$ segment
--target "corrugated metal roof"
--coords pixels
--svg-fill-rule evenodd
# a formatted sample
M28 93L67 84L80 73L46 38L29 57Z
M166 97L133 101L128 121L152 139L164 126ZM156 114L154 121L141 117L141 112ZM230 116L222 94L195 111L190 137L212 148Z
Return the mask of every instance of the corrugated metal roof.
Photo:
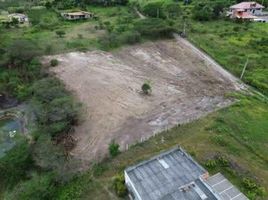
M213 176L209 177L206 182L215 192L219 194L220 197L224 200L248 200L248 198L243 194L230 182L221 174L219 173Z
M149 160L128 168L125 171L128 175L134 186L143 200L178 200L176 199L185 200L193 199L200 200L202 195L198 193L198 189L193 187L197 187L211 200L217 199L214 196L206 187L199 178L199 177L208 172L203 168L190 157L183 149L179 148L175 148L170 151L166 152L155 157ZM181 190L180 187L188 184L191 183L185 190Z

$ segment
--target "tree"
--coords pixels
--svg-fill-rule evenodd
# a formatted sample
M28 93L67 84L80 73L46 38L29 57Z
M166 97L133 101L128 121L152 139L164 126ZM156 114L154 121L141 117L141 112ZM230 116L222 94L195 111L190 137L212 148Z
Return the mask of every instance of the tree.
M145 15L156 18L165 18L165 16L163 10L163 2L161 1L151 1L147 3L143 6L142 10Z
M8 61L9 66L13 66L18 67L27 64L32 61L35 57L40 55L41 53L41 51L35 43L29 40L16 40L7 48L6 53Z
M141 88L144 94L148 95L149 94L153 91L152 90L151 86L149 82L145 82L142 86Z
M181 15L181 9L179 4L175 2L166 2L163 7L164 7L164 11L167 18L178 17Z
M193 9L193 15L194 19L201 21L207 21L212 19L214 15L213 10L213 9L208 1L204 1L196 3Z
M119 147L121 146L113 140L112 140L110 144L109 145L109 152L111 156L112 157L113 157L117 156L120 152Z
M52 136L56 136L59 134L68 133L71 127L77 123L80 109L80 105L74 101L73 97L66 91L64 85L58 80L54 78L45 78L38 81L36 81L30 89L32 96L32 103L34 111L36 115L37 120L39 124L45 132L47 132Z
M11 187L15 185L18 181L25 179L27 176L27 171L32 168L33 168L33 161L32 159L30 145L24 140L20 141L17 141L17 143L15 147L14 147L9 151L7 153L4 157L0 159L0 180L3 181L4 185L7 187Z
M57 36L61 38L63 38L66 33L64 32L66 31L61 30L57 30L59 31L56 31Z
M37 175L39 174L34 174L32 178L26 181L21 183L10 193L6 195L5 199L10 200L18 199L23 200L30 200L28 199L35 200L44 200L53 199L54 196L55 198L56 188L56 182L54 179L54 174L52 173L45 173L47 174L43 174Z

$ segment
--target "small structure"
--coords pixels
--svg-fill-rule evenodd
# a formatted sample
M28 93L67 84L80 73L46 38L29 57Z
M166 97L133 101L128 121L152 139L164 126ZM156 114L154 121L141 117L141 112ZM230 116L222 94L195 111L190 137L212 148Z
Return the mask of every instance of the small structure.
M241 2L241 3L234 5L230 7L230 11L229 14L231 18L235 18L248 20L252 20L257 18L257 16L261 16L262 15L262 11L264 7L260 4L256 2Z
M27 23L29 21L28 17L24 14L18 13L14 13L9 15L8 16L11 22L12 19L17 19L19 23Z
M130 194L131 199L138 200L212 200L247 200L249 199L234 186L220 173L210 177L207 171L191 158L192 157L179 147L161 154L149 160L128 168L124 171L125 175L125 182Z
M88 12L82 11L78 11L80 12L75 12L61 13L61 15L64 19L71 20L76 20L85 19L92 18L93 16L93 14Z

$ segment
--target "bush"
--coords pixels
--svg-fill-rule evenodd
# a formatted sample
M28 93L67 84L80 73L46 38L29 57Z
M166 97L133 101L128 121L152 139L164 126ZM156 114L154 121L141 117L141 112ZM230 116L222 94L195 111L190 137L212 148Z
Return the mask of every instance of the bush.
M252 197L259 196L263 197L264 196L266 192L264 188L259 186L256 182L249 178L244 178L242 184L245 189L246 189L248 196Z
M169 22L162 19L154 18L147 18L145 19L140 19L135 22L134 23L134 30L138 31L141 35L146 37L153 38L172 38L173 31L174 32L176 32L176 29L168 23Z
M52 59L50 62L50 66L54 67L58 65L59 63L57 59Z
M143 84L141 88L144 94L148 95L149 94L153 91L152 90L150 83L147 82Z
M182 13L179 3L175 2L165 2L163 6L165 15L168 19L169 18L179 17Z
M112 157L113 157L117 156L120 152L119 147L120 149L120 145L113 140L109 145L109 152L111 156Z
M122 41L120 42L127 44L134 44L140 42L141 38L140 32L139 34L137 31L125 31L127 32L123 32L121 35L121 39Z
M66 33L64 32L66 31L60 30L59 30L55 32L58 37L63 38Z
M29 144L24 139L23 141L17 142L16 146L11 149L4 157L0 159L0 178L1 182L6 186L4 187L12 187L16 184L21 180L27 178L27 172L28 170L33 168L33 161L31 155L31 150Z
M9 64L15 67L19 67L29 64L33 59L41 54L40 48L38 48L36 44L33 42L29 40L16 40L8 47L6 52L8 60L8 64Z
M146 15L150 17L152 17L165 18L164 11L163 7L162 9L163 1L150 1L146 3L142 8L142 12Z
M125 185L124 175L122 174L120 175L118 175L114 178L113 183L113 187L115 191L116 194L120 197L125 197L127 194L127 189Z
M70 129L73 125L77 124L80 109L80 105L76 103L71 95L66 90L63 84L58 80L54 78L46 78L36 81L30 89L32 95L33 95L32 99L32 103L35 114L39 125L44 132L48 132L51 136L55 136L64 133L68 133Z
M7 195L5 199L10 200L18 199L23 200L30 200L28 199L37 200L44 200L53 199L54 196L56 192L56 183L54 179L54 175L50 173L42 175L34 174L33 176L30 180L20 183L11 193Z
M93 175L97 177L100 176L106 171L107 167L105 164L99 163L95 163L97 164L94 164L92 168L93 172Z
M194 19L201 21L207 21L212 19L213 17L213 9L209 4L203 3L198 3L194 6L193 11L193 15Z

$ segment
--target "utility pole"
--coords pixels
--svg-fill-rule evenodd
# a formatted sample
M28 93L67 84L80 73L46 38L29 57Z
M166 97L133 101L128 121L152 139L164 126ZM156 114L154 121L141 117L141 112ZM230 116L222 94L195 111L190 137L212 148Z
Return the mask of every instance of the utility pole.
M240 78L242 80L244 74L248 64L249 58L247 58L247 59L242 72Z
M183 36L186 37L186 20L184 20L183 31Z

